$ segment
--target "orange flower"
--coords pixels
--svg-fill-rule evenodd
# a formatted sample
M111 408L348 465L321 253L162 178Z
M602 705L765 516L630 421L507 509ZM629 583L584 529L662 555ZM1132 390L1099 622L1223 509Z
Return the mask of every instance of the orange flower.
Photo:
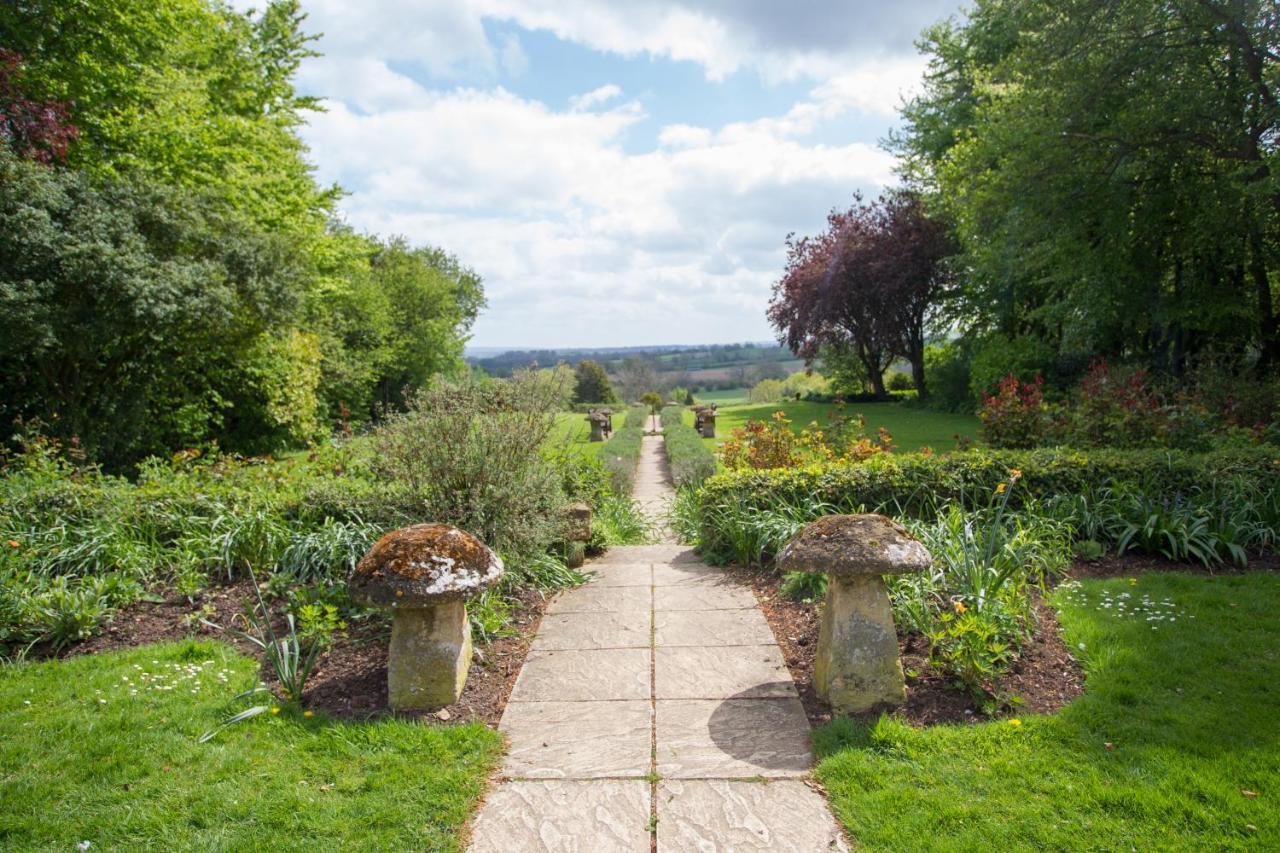
M1011 469L1009 473L1010 481L1015 482L1022 477L1022 473L1020 469Z
M966 612L968 608L966 606L962 601L955 601L954 604L954 609L958 614L962 614Z
M7 544L12 548L16 549L20 547L20 543L14 539L9 539Z

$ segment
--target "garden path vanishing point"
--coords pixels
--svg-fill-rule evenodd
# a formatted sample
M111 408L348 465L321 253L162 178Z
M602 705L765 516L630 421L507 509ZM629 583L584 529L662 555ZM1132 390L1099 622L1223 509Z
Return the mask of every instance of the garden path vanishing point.
M662 544L613 548L585 568L595 575L587 585L564 592L550 603L499 725L510 742L498 783L489 793L472 826L472 853L657 851L847 851L847 845L822 796L807 783L812 761L807 720L778 645L750 590L703 563L690 550L667 539ZM661 436L645 436L634 491L649 517L662 520L673 496Z

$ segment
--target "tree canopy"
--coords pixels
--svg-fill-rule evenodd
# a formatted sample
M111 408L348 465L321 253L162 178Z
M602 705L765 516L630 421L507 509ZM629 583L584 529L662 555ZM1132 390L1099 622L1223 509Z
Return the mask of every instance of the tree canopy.
M225 450L258 453L306 443L333 428L405 406L406 390L463 370L462 347L484 301L481 278L445 251L355 233L334 220L335 189L317 186L296 129L317 103L294 92L293 75L310 50L297 0L273 0L259 13L240 13L215 0L84 0L73 4L29 0L0 6L0 224L0 419L39 428L78 445L95 461L124 470L147 454L215 444Z
M948 313L958 328L973 336L1035 337L1058 359L1100 355L1136 361L1179 375L1193 358L1215 353L1269 372L1280 358L1275 302L1280 243L1280 181L1276 149L1280 136L1280 10L1271 2L1207 0L978 0L964 21L943 23L928 30L920 43L930 61L925 90L905 107L905 127L893 143L905 160L904 177L956 226L964 278Z

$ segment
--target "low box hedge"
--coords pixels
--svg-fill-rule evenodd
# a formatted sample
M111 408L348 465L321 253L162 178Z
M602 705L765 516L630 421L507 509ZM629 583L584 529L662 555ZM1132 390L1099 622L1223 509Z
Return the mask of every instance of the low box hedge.
M913 513L946 501L985 505L992 490L1015 469L1022 474L1014 500L1080 493L1090 487L1122 482L1134 484L1151 493L1172 495L1207 488L1236 477L1263 491L1280 490L1280 449L1263 447L1198 454L1167 450L1078 450L1061 448L1026 450L974 450L937 456L917 454L885 454L859 464L724 472L709 479L700 490L700 502L707 505L731 502L746 507L765 508L783 503L808 503L818 499L842 508L895 503L903 512Z
M649 411L646 406L636 406L628 409L621 425L601 447L598 457L609 473L612 487L615 493L621 495L630 495L632 489Z
M717 467L715 455L706 445L702 438L694 428L684 423L682 406L669 406L662 410L661 417L665 446L675 487L696 486L715 474Z

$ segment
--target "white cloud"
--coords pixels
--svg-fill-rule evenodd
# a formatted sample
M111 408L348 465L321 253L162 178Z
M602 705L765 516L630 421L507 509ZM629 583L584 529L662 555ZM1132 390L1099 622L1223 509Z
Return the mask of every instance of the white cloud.
M581 111L588 110L594 106L603 104L621 96L622 92L619 86L612 84L606 84L586 93L570 98L570 105L574 110Z
M324 180L338 180L352 192L342 207L356 227L442 246L474 266L485 278L490 307L479 325L479 343L542 344L625 342L755 338L768 336L762 315L770 284L781 268L783 238L789 231L817 227L830 206L846 202L855 188L873 189L892 180L893 158L869 144L811 145L802 140L814 110L829 109L805 102L782 118L736 123L717 130L684 125L665 127L658 149L630 154L623 147L624 134L645 116L637 104L619 100L614 86L582 96L587 104L616 103L608 109L559 111L501 89L419 93L413 103L367 115L336 102L305 131Z
M300 86L328 98L328 112L313 116L304 132L322 181L337 181L349 191L341 210L356 227L447 248L484 275L490 305L477 326L477 344L548 345L733 340L769 337L763 314L771 283L782 269L784 235L820 229L827 210L892 181L893 159L868 141L822 144L824 126L857 119L882 127L922 72L909 42L921 27L953 8L956 0L795 0L647 0L638 4L606 0L304 0L308 30L322 32L321 59L303 63ZM497 85L529 72L526 31L544 32L592 49L623 56L693 62L714 82L746 69L765 81L811 80L811 94L776 114L722 125L689 120L656 129L656 145L636 151L633 135L655 131L645 109L676 93L626 91L612 83L578 94L562 109ZM261 0L233 0L240 8Z

